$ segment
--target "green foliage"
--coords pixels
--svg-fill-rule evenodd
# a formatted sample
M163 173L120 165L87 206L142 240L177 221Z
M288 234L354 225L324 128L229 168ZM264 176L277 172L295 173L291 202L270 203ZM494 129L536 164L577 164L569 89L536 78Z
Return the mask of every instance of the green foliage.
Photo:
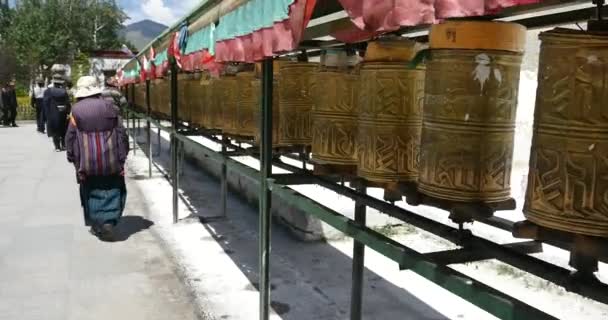
M49 67L55 63L70 64L81 57L81 53L99 49L118 49L122 44L122 40L119 34L123 23L127 18L126 14L119 8L114 0L22 0L17 8L9 15L11 22L6 33L7 44L13 48L19 63L29 66L31 73L37 73L41 71L43 66Z
M35 120L35 111L36 110L31 107L31 101L29 95L24 95L26 96L18 96L18 106L17 119L20 120Z
M72 67L72 78L75 83L77 82L79 78L88 74L91 66L90 65L89 55L86 54L82 52L78 54L74 60Z

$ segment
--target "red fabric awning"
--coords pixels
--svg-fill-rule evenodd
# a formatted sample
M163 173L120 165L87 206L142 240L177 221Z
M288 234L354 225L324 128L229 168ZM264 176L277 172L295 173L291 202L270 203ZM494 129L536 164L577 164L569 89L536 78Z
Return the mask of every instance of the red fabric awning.
M317 0L297 0L291 5L288 19L274 23L272 27L258 30L246 35L223 41L216 42L215 51L215 60L218 62L252 62L259 61L267 57L270 57L277 53L291 51L297 48L302 37L303 32L311 18L313 10Z
M339 0L355 25L360 29L369 32L383 32L396 30L401 27L425 24L433 24L447 18L479 16L497 13L503 8L540 2L540 0L393 0L389 1L381 0Z

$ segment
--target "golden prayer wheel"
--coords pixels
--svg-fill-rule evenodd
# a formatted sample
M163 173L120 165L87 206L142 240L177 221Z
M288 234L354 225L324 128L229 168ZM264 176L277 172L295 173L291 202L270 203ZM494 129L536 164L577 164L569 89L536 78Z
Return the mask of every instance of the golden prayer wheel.
M193 92L195 99L195 112L194 121L199 127L208 128L208 118L207 110L208 98L207 100L208 92L208 87L210 83L210 77L209 73L201 73L200 78L195 84Z
M222 111L223 105L221 100L222 96L221 90L222 88L222 80L218 78L213 78L205 88L207 90L206 94L207 104L205 110L208 114L209 129L214 129L223 130L223 115Z
M147 111L146 103L145 98L145 92L146 84L144 83L139 83L135 85L135 105L138 110L143 111Z
M285 62L280 65L278 88L277 92L279 97L279 111L280 117L278 122L279 126L279 132L278 143L282 145L312 145L312 139L311 120L313 103L310 91L311 79L319 65L315 63Z
M160 114L162 109L161 105L162 105L163 101L162 96L164 94L162 91L162 85L163 79L156 79L152 81L151 86L151 99L152 97L151 106L151 107L154 113Z
M260 92L256 90L253 90L253 81L260 81L255 78L255 72L242 72L237 74L237 105L236 112L237 134L242 136L251 137L256 136L256 130L259 120L255 118L255 111L260 107Z
M541 47L533 134L527 192L524 212L527 219L539 225L564 231L592 236L608 237L608 152L608 110L605 105L608 100L608 85L606 81L606 70L608 66L608 34L558 28L541 34Z
M449 22L432 27L430 34L431 56L427 64L425 92L424 115L420 163L419 191L435 198L461 202L499 202L508 200L510 196L510 182L520 68L527 29L511 22Z
M167 117L171 117L171 100L170 85L170 81L165 79L159 79L157 83L157 90L159 94L159 112Z
M282 145L280 142L280 113L279 98L277 94L273 94L273 115L272 119L273 123L272 142L273 147L276 147ZM261 140L260 117L261 119L261 100L259 100L256 106L253 110L254 129L254 139L255 143L259 144ZM255 79L252 83L252 92L258 92L260 97L262 91L260 79ZM273 88L273 93L278 92L279 88L279 79L274 79Z
M419 49L419 45L411 41L400 40L385 43L379 42L369 47L363 64L360 71L360 92L358 106L358 127L357 149L358 175L370 181L381 182L414 181L418 178L418 161L420 138L422 123L422 111L425 73L423 68L408 69L406 61L411 60ZM375 59L380 51L386 46L395 46L400 49L395 51L398 55L387 55L392 58Z
M211 86L213 80L209 76L205 77L204 75L201 80L199 86L199 92L201 101L200 102L202 107L201 110L202 115L201 118L202 126L207 129L211 129L212 127L211 115L210 115L212 108L212 96L211 92L212 84Z
M217 80L217 86L215 87L216 93L217 104L220 108L220 111L223 133L235 135L238 134L237 119L237 87L238 85L236 76L225 76Z
M178 74L178 117L181 121L190 122L191 120L191 115L190 100L188 96L190 84L192 77L190 74Z
M312 149L313 159L321 163L341 165L356 165L357 111L359 76L353 70L339 70L334 68L321 70L314 75L314 103L312 115Z
M202 127L202 107L201 96L200 92L202 92L200 82L203 75L200 73L194 73L191 80L187 95L190 100L191 116L190 120L192 125L196 127Z

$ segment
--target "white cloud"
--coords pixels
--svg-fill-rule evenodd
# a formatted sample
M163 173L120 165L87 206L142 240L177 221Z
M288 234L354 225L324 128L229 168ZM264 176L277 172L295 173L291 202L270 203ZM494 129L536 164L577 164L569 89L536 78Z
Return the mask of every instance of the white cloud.
M173 24L178 18L174 10L166 5L164 0L144 0L141 5L141 9L142 13L150 19L164 24L169 25Z
M201 4L201 0L144 0L137 6L128 8L127 12L130 18L127 23L133 23L145 19L149 19L170 26L190 12L195 7Z

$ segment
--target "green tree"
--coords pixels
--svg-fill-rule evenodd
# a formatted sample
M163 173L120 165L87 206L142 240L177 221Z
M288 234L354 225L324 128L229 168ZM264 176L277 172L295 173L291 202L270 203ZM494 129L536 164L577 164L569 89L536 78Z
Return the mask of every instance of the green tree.
M33 73L39 72L43 70L42 66L49 66L55 63L72 63L80 53L100 49L118 49L122 43L120 32L123 23L127 18L126 14L119 8L114 0L22 0L12 14L10 27L8 27L7 37L8 43L16 52L19 62L30 67Z

